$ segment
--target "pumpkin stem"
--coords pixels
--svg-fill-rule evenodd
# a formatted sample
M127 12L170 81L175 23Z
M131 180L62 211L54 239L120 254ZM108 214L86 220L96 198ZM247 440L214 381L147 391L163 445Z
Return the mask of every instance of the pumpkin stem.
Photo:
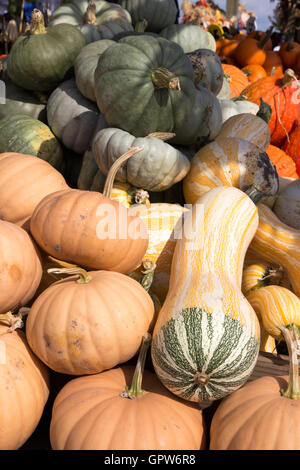
M284 85L288 85L294 81L295 80L298 85L298 83L297 78L294 71L291 69L289 68L285 70L284 75L282 79L282 84ZM299 89L299 84L298 87Z
M12 312L10 311L4 314L0 314L0 323L9 326L7 332L12 332L15 330L24 326L23 319L24 316L27 315L30 309L25 307L21 307L23 308L20 308L17 314L12 314Z
M84 17L84 24L89 24L93 25L97 23L96 14L96 5L94 1L95 0L89 0L88 4Z
M76 267L66 268L50 268L46 271L50 274L50 273L59 274L63 274L78 275L79 277L77 281L76 282L80 284L83 284L88 283L93 279L91 275L86 271L82 268L75 266Z
M151 76L153 84L158 88L166 88L172 90L180 91L181 90L179 78L170 71L167 69L163 67L159 67L153 71L152 72Z
M288 398L295 399L300 399L299 374L299 366L298 362L297 351L299 348L299 329L296 325L292 325L287 327L279 326L288 348L289 356L289 382L287 390L281 390L281 395Z
M144 276L142 277L141 284L144 289L148 292L149 292L151 286L153 281L154 276L154 272L156 268L156 264L150 260L144 260L142 264L143 268L143 271L141 271Z
M146 138L150 137L154 137L159 139L163 141L167 141L176 136L176 134L175 133L161 132L154 132L147 135Z
M43 15L41 11L37 9L32 10L30 25L29 29L29 33L32 35L45 34L46 32L45 24L44 23L44 19Z
M143 20L138 21L135 25L134 31L137 32L145 32L148 26L148 21L145 19L141 19Z
M260 41L258 43L258 47L262 49L263 49L263 48L271 37L273 30L273 26L271 26L266 32L266 34L264 38Z
M272 112L272 107L261 98L260 99L260 103L259 112L258 110L257 116L264 120L267 124L268 124L271 118Z
M250 186L245 192L252 201L256 204L265 196L264 193L253 186Z
M144 149L142 148L134 147L136 148L132 148L124 154L117 159L110 168L105 182L104 188L102 193L105 197L110 198L112 189L113 187L115 176L122 164L132 156Z
M142 343L139 354L137 362L136 367L130 388L126 386L124 391L119 395L123 398L127 398L134 399L149 392L143 390L141 386L142 385L142 381L145 363L147 352L151 342L151 335L147 332L143 337Z
M150 206L149 193L146 191L142 189L135 189L134 194L134 200L136 204L145 204L148 209Z

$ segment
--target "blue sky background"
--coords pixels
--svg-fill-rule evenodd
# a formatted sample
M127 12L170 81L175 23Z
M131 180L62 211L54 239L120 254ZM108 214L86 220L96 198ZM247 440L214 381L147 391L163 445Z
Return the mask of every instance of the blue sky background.
M270 2L270 0L241 0L241 3L245 4L248 11L255 11L257 18L257 26L259 30L265 31L270 25L268 18L268 16L273 16L273 10L277 2ZM216 4L218 4L220 8L226 10L226 0L214 0ZM192 2L196 4L196 0Z

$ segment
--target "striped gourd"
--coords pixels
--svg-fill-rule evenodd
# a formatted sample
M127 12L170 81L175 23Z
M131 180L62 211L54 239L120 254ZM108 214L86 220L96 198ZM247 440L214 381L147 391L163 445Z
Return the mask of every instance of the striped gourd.
M243 274L242 285L242 291L244 295L253 290L269 285L280 285L290 289L290 284L288 279L285 273L281 267L274 264L263 261L262 261L251 264L244 268Z
M261 336L260 347L260 351L270 353L276 355L277 355L276 343L274 337L269 334L265 329L261 321L260 320Z
M270 143L270 133L268 125L265 121L258 116L251 113L241 113L231 117L223 123L220 133L218 135L217 139L227 137L233 137L237 138L244 139L256 145L265 151L268 147Z
M213 188L219 186L233 186L238 188L244 190L253 185L267 196L273 196L277 193L279 185L276 169L270 161L266 153L253 144L247 141L233 137L219 138L203 147L196 154L191 161L191 168L183 183L184 196L187 203L194 204L201 195Z
M153 333L152 348L152 360L156 373L164 385L175 394L189 401L204 402L219 399L229 394L244 384L252 372L258 356L260 337L260 329L257 317L253 309L241 292L242 271L245 254L258 226L257 208L246 194L234 187L218 187L204 194L185 218L183 236L177 241L172 262L169 291L158 317Z
M148 208L145 206L137 206L132 208L135 212L143 221L148 232L149 238L148 248L142 261L149 260L156 264L155 274L151 288L152 292L156 294L163 302L168 292L172 258L176 242L176 233L175 228L180 230L180 221L184 212L188 209L176 204L158 203L153 203ZM142 272L140 267L137 272Z
M259 224L258 229L251 243L250 248L253 252L269 261L277 264L283 267L286 272L292 287L293 292L298 296L300 296L300 231L288 226L281 222L271 209L263 204L258 204L259 220Z
M281 336L281 331L279 327L295 325L300 327L300 299L292 292L290 290L280 286L270 285L251 292L247 295L247 299L251 304L261 321L266 331L272 336L278 340Z

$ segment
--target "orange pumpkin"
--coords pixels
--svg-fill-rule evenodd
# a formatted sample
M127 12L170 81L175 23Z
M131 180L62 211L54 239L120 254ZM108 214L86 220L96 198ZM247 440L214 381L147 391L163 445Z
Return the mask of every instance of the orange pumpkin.
M282 60L282 62L285 68L293 68L296 64L297 57L300 52L300 46L298 43L294 42L286 42L281 45L279 50L279 54Z
M222 46L220 52L220 56L231 57L233 57L236 49L240 43L240 40L230 40Z
M24 333L21 331L8 332L8 327L2 324L0 327L0 450L15 450L20 448L29 438L36 428L39 422L49 395L49 376L47 368L36 358L30 349L26 341Z
M241 67L252 64L256 64L263 65L266 59L266 52L263 47L264 46L263 41L261 43L254 39L249 37L242 41L241 41L237 48L235 49L234 56L235 59Z
M282 77L283 75L283 66L282 61L278 52L276 51L266 51L266 59L263 65L263 67L266 71L267 75L271 75L271 74L278 77Z
M270 159L275 166L278 174L280 176L294 178L299 178L296 168L296 165L292 158L284 151L277 147L270 144L266 151Z
M73 273L77 275L54 283L43 292L34 302L29 312L26 323L26 334L28 342L32 350L44 363L57 372L74 375L94 374L113 367L130 359L137 353L143 336L148 330L152 323L154 316L154 306L150 296L140 284L130 277L116 272L102 271L92 271L88 273L81 269L75 268L54 269L54 273Z
M56 397L53 407L50 428L50 437L52 448L56 450L195 450L203 449L205 445L202 414L198 406L179 399L170 393L160 382L154 374L144 370L145 357L146 351L146 340L142 346L136 369L130 366L126 366L90 376L77 378L67 383ZM141 387L143 374L143 390Z
M249 84L250 83L248 77L237 67L233 65L227 64L222 64L223 69L225 76L227 76L229 83L231 94L230 98L238 97L241 93Z
M293 128L289 135L289 136L285 141L282 148L293 160L295 163L297 172L300 176L300 120L297 120L295 123Z
M271 135L271 144L280 147L292 128L300 113L300 96L297 81L294 72L289 69L285 73L282 79L275 76L268 76L257 81L249 85L242 93L246 99L259 105L261 98L271 106L272 112L271 118L269 122L269 127Z
M255 64L250 64L242 68L242 70L245 74L250 82L251 83L255 82L256 81L261 78L263 78L267 76L267 74L265 70L261 65Z
M210 450L298 450L300 446L300 386L298 374L298 362L294 344L294 338L287 328L283 328L284 337L288 346L290 359L290 377L275 377L265 376L248 383L243 387L233 393L222 401L213 416L210 432Z
M0 154L0 211L1 219L15 223L26 228L28 224L27 223L38 203L47 195L56 191L69 188L63 176L47 162L35 156L9 152Z
M1 266L0 285L0 313L4 313L10 310L14 311L20 307L25 305L34 295L39 285L42 274L42 268L39 256L35 246L27 232L23 229L12 223L2 220L0 223L0 241L1 251L0 262Z
M248 34L248 37L252 38L256 40L261 43L263 41L266 39L266 43L263 45L263 49L266 51L272 50L272 41L270 35L266 32L256 30Z
M56 192L45 197L37 206L30 220L30 230L38 245L47 253L56 258L91 269L102 269L124 273L129 273L139 266L148 246L148 236L147 231L141 219L131 213L124 205L109 198L115 174L123 161L138 152L133 148L117 160L111 168L109 172L103 194L97 192L72 189Z

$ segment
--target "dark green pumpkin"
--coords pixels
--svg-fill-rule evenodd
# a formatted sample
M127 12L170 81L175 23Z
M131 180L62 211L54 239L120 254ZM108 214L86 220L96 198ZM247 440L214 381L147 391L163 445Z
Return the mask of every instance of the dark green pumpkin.
M122 39L117 43L108 48L100 57L95 73L95 93L99 109L104 116L109 126L120 128L137 137L143 137L153 132L173 132L180 135L180 130L195 102L196 90L194 83L194 72L191 62L180 46L163 38L156 38L149 35L129 36Z
M220 91L223 84L224 73L221 61L218 55L214 51L207 49L199 49L187 54L191 61L193 65L195 73L195 82L197 86L199 85L207 88L217 96Z
M9 152L13 152L32 155L36 156L46 161L57 169L61 170L63 159L63 152L60 144L47 125L38 120L34 119L29 116L18 114L20 115L9 116L0 120L0 153Z
M6 96L5 103L0 104L0 119L18 114L24 114L30 116L43 122L46 122L47 118L46 111L46 104L41 103L41 101L31 93L28 91L15 85L10 79L5 82L5 86Z
M66 24L60 24L56 26L45 28L42 13L38 10L33 10L30 30L20 36L11 48L7 63L7 72L10 78L15 84L28 90L37 91L51 91L62 81L73 66L75 59L82 48L85 44L84 36L76 27Z
M141 22L145 22L147 32L148 31L155 32L159 32L168 25L176 23L175 22L178 10L174 0L117 0L116 2L129 12L131 16L133 25L138 28Z

